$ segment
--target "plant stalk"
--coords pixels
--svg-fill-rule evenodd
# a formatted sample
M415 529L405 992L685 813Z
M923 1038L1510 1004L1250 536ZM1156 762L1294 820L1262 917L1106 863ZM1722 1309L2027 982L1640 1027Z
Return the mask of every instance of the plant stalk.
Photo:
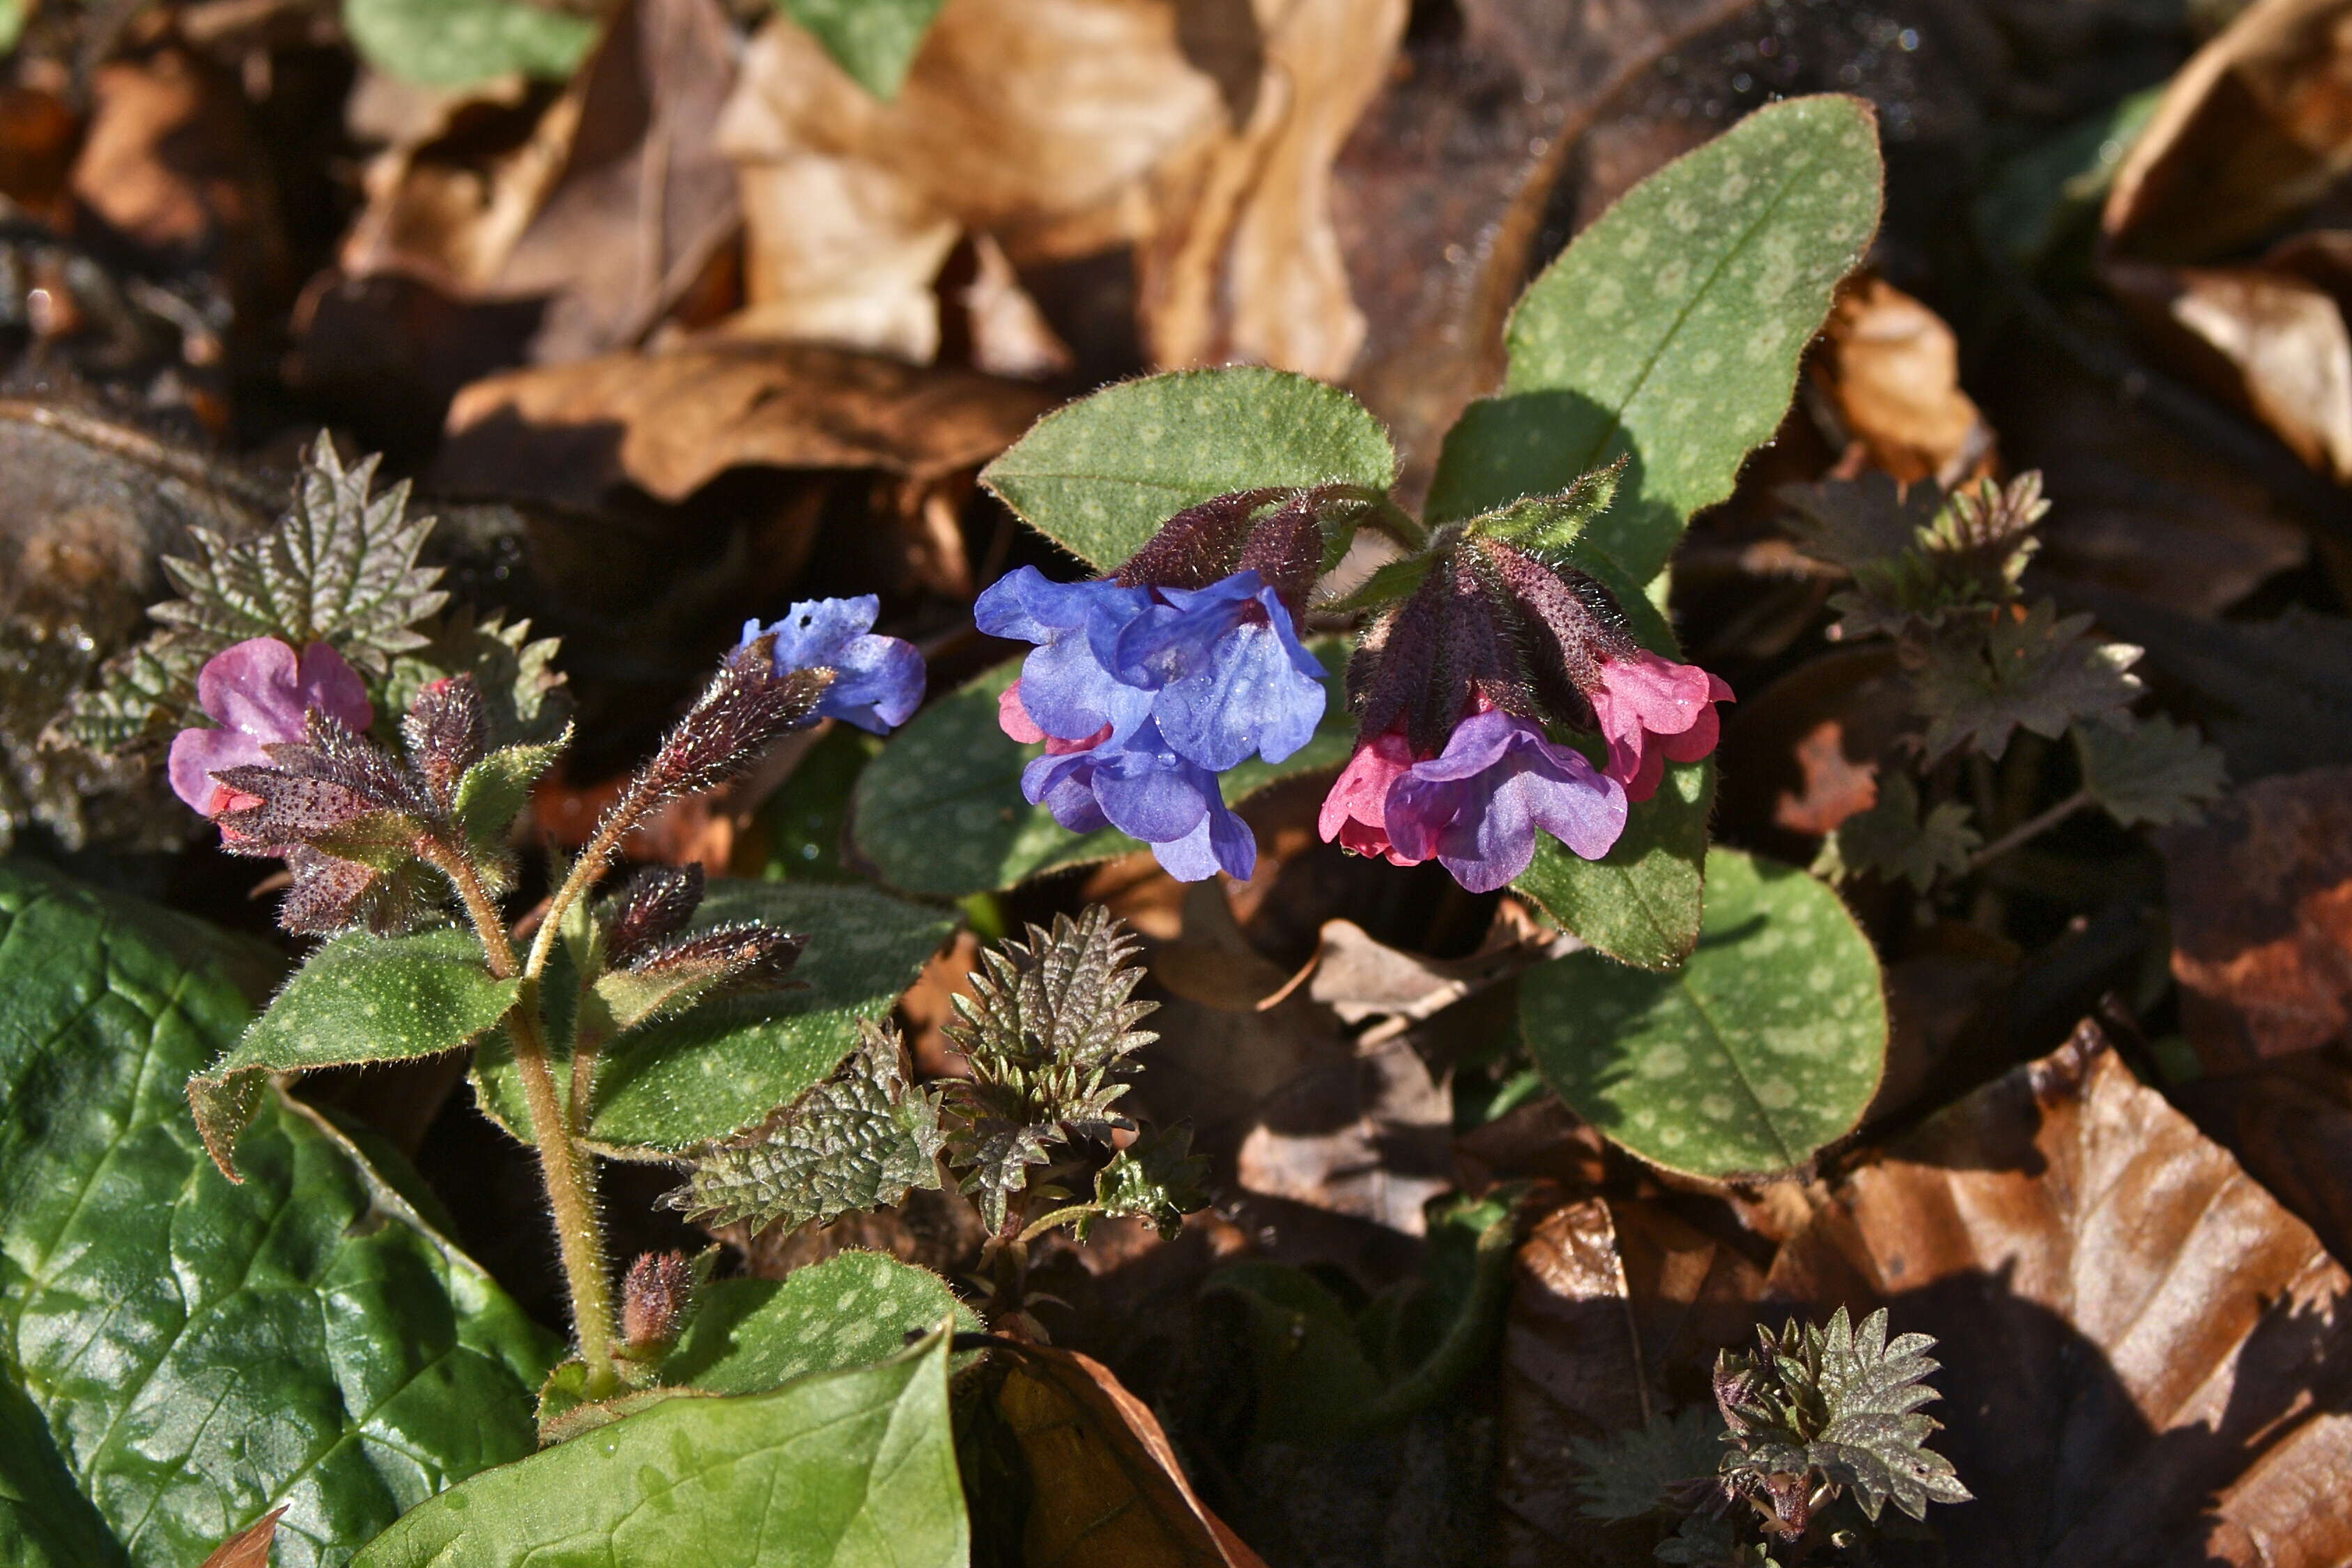
M2042 833L2092 803L2088 791L2079 791L1984 845L1971 857L1969 867L1970 872L1979 870L1997 858Z
M571 1299L578 1350L586 1368L585 1391L591 1399L608 1396L619 1384L613 1364L613 1312L591 1153L576 1140L557 1095L549 1054L540 1028L536 982L527 979L516 1006L509 1015L509 1033L523 1084L533 1141L538 1153Z
M656 792L648 786L642 773L604 817L595 833L573 862L562 884L549 898L522 972L527 978L536 979L543 971L565 913L601 875L620 841L655 801Z

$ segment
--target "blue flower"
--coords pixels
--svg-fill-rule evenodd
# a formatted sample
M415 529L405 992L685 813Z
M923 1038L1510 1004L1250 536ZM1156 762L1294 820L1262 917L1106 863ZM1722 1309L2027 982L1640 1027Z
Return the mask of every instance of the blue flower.
M1077 833L1093 832L1108 825L1151 845L1159 863L1180 881L1203 880L1219 869L1246 880L1255 867L1255 846L1252 831L1223 803L1215 774L1181 756L1165 742L1155 723L1148 719L1130 734L1076 751L1051 751L1029 763L1023 775L1023 794L1031 803L1045 805L1060 826Z
M818 711L879 735L904 722L920 704L925 686L925 667L919 652L907 640L870 633L879 610L877 595L793 603L782 618L764 627L755 619L745 622L740 647L765 634L774 637L772 658L778 675L803 668L830 668L836 676L818 703Z
M1255 570L1242 570L1200 590L1161 588L1162 603L1135 617L1118 637L1113 668L1120 679L1158 690L1150 710L1165 740L1179 754L1213 772L1223 772L1255 752L1270 763L1281 762L1308 742L1325 710L1324 669L1299 642L1287 609Z
M1046 735L1066 741L1087 740L1108 727L1113 738L1130 733L1151 712L1151 691L1116 676L1112 667L1120 633L1154 604L1150 590L1100 580L1068 584L1054 583L1030 566L999 578L974 603L975 625L986 635L1037 644L1023 666L1020 703L1035 727Z

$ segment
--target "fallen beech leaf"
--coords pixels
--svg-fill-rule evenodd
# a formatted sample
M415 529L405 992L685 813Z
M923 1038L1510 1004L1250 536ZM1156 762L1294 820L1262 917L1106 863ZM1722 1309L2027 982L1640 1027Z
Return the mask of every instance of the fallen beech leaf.
M1979 1500L1936 1520L1952 1561L1980 1568L2189 1562L2275 1568L2342 1563L2352 1551L2352 1515L2343 1508L2342 1477L2352 1470L2349 1279L2308 1231L2115 1057L2088 1023L2059 1051L2013 1071L1934 1118L1840 1182L1812 1225L1785 1244L1769 1274L1769 1291L1813 1314L1887 1307L1895 1329L1937 1336L1943 1432L1934 1440Z
M2173 941L2172 970L2182 987L2183 1021L2192 1044L2210 1069L2237 1068L2343 1038L2352 1017L2352 768L2338 767L2262 779L2231 794L2198 823L2167 830L2157 838L2166 860Z
M1917 731L1909 689L1891 646L1880 641L1836 650L1802 664L1738 707L1724 733L1719 800L1724 820L1743 832L1784 835L1780 843L1761 840L1793 859L1810 859L1813 840L1876 804L1878 773L1902 738Z
M1765 1278L1754 1264L1653 1204L1591 1198L1558 1209L1538 1225L1519 1248L1503 1350L1500 1446L1496 1493L1500 1507L1502 1561L1513 1568L1549 1568L1562 1562L1649 1562L1646 1545L1580 1514L1570 1444L1643 1425L1677 1405L1706 1401L1714 1353L1747 1339Z
M1188 1563L1217 1568L1265 1568L1261 1559L1203 1505L1192 1489L1155 1415L1100 1363L1083 1354L1042 1345L1002 1348L1010 1363L996 1394L996 1410L1016 1437L1028 1469L1029 1496L1023 1551L1024 1563L1064 1568L1178 1568Z
M2352 165L2352 99L2344 89L2352 58L2345 0L2255 0L2177 72L2151 119L2116 172L2101 219L2108 241L2118 252L2147 259L2193 263L2239 249L2315 202Z
M2174 1096L2207 1133L2230 1149L2257 1180L2313 1230L2339 1263L2352 1258L2352 1070L2332 1054L2315 1051L2270 1063L2255 1072L2200 1079L2179 1087Z
M1544 959L1559 956L1581 945L1573 939L1541 928L1518 929L1499 921L1477 953L1464 959L1438 960L1385 945L1350 921L1332 919L1322 925L1317 965L1307 985L1309 995L1350 1025L1378 1016L1411 1022L1425 1019L1501 978Z
M590 509L625 481L661 500L678 502L730 468L751 464L791 468L876 468L921 481L977 466L1010 444L1045 405L1045 398L1025 385L959 370L920 368L873 356L803 344L741 344L705 342L651 355L623 354L501 374L466 387L450 406L447 437L433 471L436 484L456 491L524 496Z
M1958 384L1957 338L1934 310L1875 277L1852 280L1841 290L1824 327L1825 343L1810 369L1813 382L1827 395L1851 439L1862 446L1871 464L1905 484L1929 479L1948 490L1972 474L1991 471L1994 437L1976 405Z
M268 1568L271 1548L277 1525L290 1505L281 1504L245 1529L228 1537L205 1559L201 1568Z

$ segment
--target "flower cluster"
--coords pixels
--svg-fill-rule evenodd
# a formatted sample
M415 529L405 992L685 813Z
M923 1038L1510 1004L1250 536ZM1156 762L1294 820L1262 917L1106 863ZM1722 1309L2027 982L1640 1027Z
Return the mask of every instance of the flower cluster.
M1626 630L1621 607L1597 581L1573 569L1550 566L1499 539L1469 537L1433 567L1418 589L1371 629L1349 670L1360 721L1360 744L1324 803L1318 826L1324 839L1402 866L1437 858L1466 889L1484 892L1507 885L1531 864L1538 827L1588 860L1604 857L1622 831L1629 804L1648 799L1661 782L1666 762L1696 762L1714 750L1719 729L1715 704L1733 696L1720 678L1641 648ZM1547 726L1598 733L1607 748L1601 765L1550 737Z
M1280 763L1308 742L1325 709L1324 669L1298 639L1297 620L1320 557L1320 533L1306 511L1286 508L1254 524L1235 500L1233 497L1175 518L1116 578L1058 584L1026 566L994 583L976 603L975 621L985 634L1034 644L1020 678L1000 699L1000 725L1013 740L1046 747L1024 773L1023 793L1073 832L1113 826L1150 845L1161 866L1180 880L1202 880L1220 869L1245 879L1255 865L1255 836L1223 802L1216 776L1253 755Z

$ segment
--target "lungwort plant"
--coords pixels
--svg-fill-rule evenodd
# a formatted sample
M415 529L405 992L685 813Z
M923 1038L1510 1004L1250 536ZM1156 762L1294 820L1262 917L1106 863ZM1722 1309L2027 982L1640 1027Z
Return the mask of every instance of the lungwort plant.
M571 857L528 849L518 820L569 742L546 645L499 621L448 616L404 500L320 442L281 527L178 562L162 626L58 727L59 743L162 752L172 789L232 854L284 862L283 926L318 942L255 1017L218 938L37 871L0 871L7 1133L0 1147L6 1384L0 1405L0 1539L11 1562L187 1563L278 1507L278 1561L406 1565L692 1560L962 1564L971 1545L949 1374L982 1319L938 1278L877 1254L844 1254L776 1281L714 1279L710 1258L609 1256L600 1163L651 1161L684 1173L668 1203L714 1228L817 1226L951 1184L982 1216L997 1412L1023 1434L1017 1466L1089 1409L1165 1458L1149 1416L1037 1352L1027 1260L1042 1237L1124 1215L1171 1233L1207 1196L1187 1129L1138 1126L1123 1100L1149 1033L1136 939L1092 907L990 951L951 1028L961 1074L921 1082L888 1016L971 900L1066 866L1145 848L1177 879L1251 876L1259 847L1237 805L1281 779L1320 775L1322 838L1482 896L1507 889L1580 943L1521 977L1523 1074L1648 1162L1716 1179L1797 1171L1855 1127L1879 1079L1887 1021L1873 950L1823 881L1706 841L1724 680L1684 659L1661 605L1675 542L1782 417L1803 349L1874 230L1882 178L1871 111L1856 100L1775 104L1634 189L1533 283L1509 321L1505 381L1448 433L1420 516L1396 501L1397 458L1379 424L1344 391L1264 368L1181 372L1110 387L1047 416L985 471L988 487L1082 569L1012 572L979 596L975 621L1022 656L925 707L921 657L874 628L875 599L814 600L749 626ZM1958 1490L1919 1442L1920 1344L1837 1321L1776 1340L1723 1384L1737 1454L1709 1485L1799 1531L1835 1495L1905 1510ZM536 1158L568 1290L570 1345L557 1346L452 1247L398 1161L283 1090L291 1074L465 1052L478 1104ZM1489 1351L1514 1240L1511 1204L1490 1194L1432 1211L1458 1287L1425 1355L1375 1359L1342 1305L1297 1270L1228 1271L1212 1290L1244 1304L1265 1426L1314 1442L1421 1410ZM1891 635L1926 637L1921 689L2006 681L2004 658L2060 668L2070 719L2115 708L2124 661L2014 599L2012 497L1855 574ZM847 756L856 879L735 882L666 867L614 874L625 839L664 803L742 776L778 739L821 723L889 740ZM1937 744L1984 744L2003 721L1953 700ZM1344 1401L1302 1370L1302 1345L1340 1372ZM1226 1542L1193 1499L1185 1529Z

